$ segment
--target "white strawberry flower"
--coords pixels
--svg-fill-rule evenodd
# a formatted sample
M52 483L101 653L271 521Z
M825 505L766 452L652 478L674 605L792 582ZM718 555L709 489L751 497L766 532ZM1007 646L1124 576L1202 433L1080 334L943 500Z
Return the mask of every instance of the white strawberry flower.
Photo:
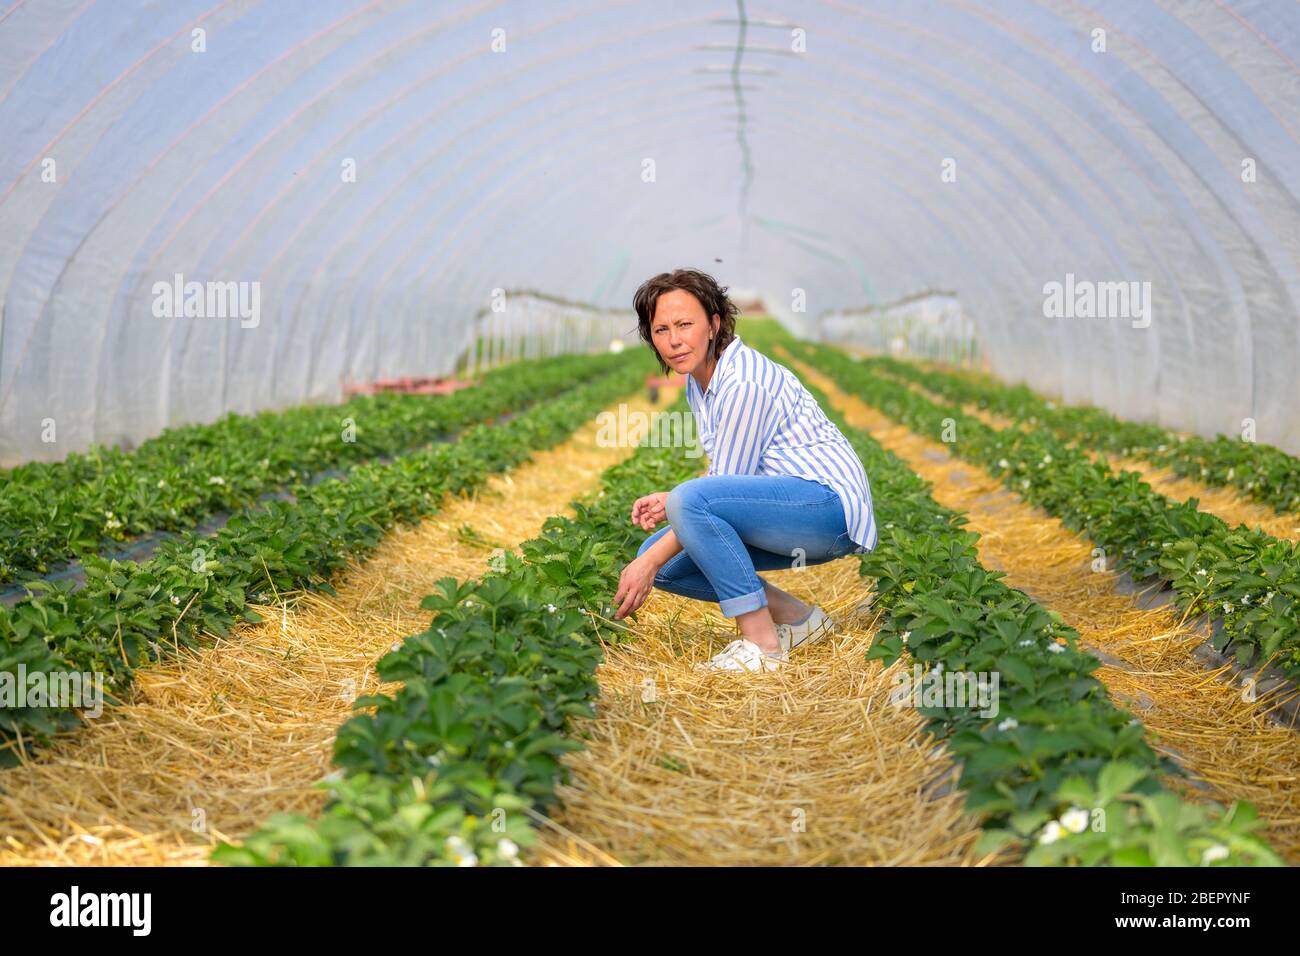
M514 842L507 838L503 838L497 842L497 851L504 859L513 859L517 857L519 852L519 848Z
M1201 864L1205 865L1228 858L1230 854L1229 850L1226 846L1216 843L1205 850L1202 855Z
M445 846L451 859L459 866L476 866L478 861L477 857L466 842L458 835L452 835L446 839Z
M1066 647L1054 641L1049 644L1047 650L1051 653L1064 653Z
M1009 717L999 723L997 729L1004 732L1018 728L1018 722L1015 718Z
M224 486L225 482L224 478L220 476L210 476L208 480L208 484L213 485L219 485Z
M1067 830L1074 833L1081 833L1087 828L1089 821L1089 814L1084 808L1073 807L1060 817L1060 824Z
M1047 823L1040 834L1039 838L1039 842L1043 844L1051 844L1057 841L1065 833L1058 820L1052 820Z

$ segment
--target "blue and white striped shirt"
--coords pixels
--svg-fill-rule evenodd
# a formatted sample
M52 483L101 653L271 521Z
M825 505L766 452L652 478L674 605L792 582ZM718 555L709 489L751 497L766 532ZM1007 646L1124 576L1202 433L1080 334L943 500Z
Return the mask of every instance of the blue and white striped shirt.
M708 475L770 475L803 477L828 486L839 494L845 513L846 526L860 553L876 549L877 534L868 479L859 457L839 429L830 422L814 398L791 371L744 344L737 335L722 351L706 390L702 391L693 376L687 375L686 393L709 464Z

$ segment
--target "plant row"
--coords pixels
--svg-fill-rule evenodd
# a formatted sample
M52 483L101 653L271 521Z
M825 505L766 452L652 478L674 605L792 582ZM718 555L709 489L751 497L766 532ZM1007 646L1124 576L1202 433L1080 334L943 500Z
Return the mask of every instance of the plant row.
M1160 494L1133 472L1116 472L1103 461L1094 461L1047 430L994 429L956 407L947 407L872 373L871 368L837 353L827 353L820 360L850 383L853 391L890 417L935 440L945 441L955 454L987 469L1026 501L1040 507L1092 541L1110 568L1129 572L1136 581L1161 581L1173 589L1177 608L1206 616L1217 625L1212 644L1246 666L1273 664L1292 681L1300 674L1300 542L1282 540L1243 525L1233 528L1217 516L1200 511L1194 498L1178 503Z
M268 602L290 591L312 588L330 591L329 578L352 560L366 556L398 522L413 522L437 510L444 495L472 490L492 475L528 459L530 451L554 445L611 401L634 390L648 372L643 355L631 352L615 359L612 371L557 398L542 401L503 425L474 425L456 443L436 444L388 462L360 464L345 477L296 487L296 502L271 501L263 508L241 512L217 533L206 537L191 533L164 542L153 559L140 563L86 557L86 585L78 589L70 583L32 582L29 593L11 608L0 607L0 673L53 674L92 674L101 680L111 703L129 686L136 667L182 645L195 646L202 634L226 635L235 622L259 620L246 602ZM14 743L39 744L50 734L78 723L78 707L37 699L0 712L0 761L15 758Z
M974 675L999 675L996 715L974 705L927 695L918 709L930 729L961 762L960 782L968 811L979 815L985 832L978 848L985 853L1010 844L1023 851L1028 865L1280 865L1280 859L1253 831L1260 825L1254 807L1241 801L1228 808L1188 802L1163 787L1161 775L1182 771L1147 745L1140 721L1115 706L1093 673L1101 662L1080 648L1078 632L978 561L978 534L964 529L965 517L936 503L929 484L862 430L852 429L810 385L825 410L855 446L869 476L880 535L878 548L860 557L862 575L874 580L872 606L882 612L880 630L867 656L890 664L905 655L924 669L923 685L957 688ZM864 370L830 349L805 350L815 366L848 391L859 392Z
M1182 476L1216 486L1230 486L1286 515L1300 511L1300 460L1272 445L1217 435L1213 440L1175 434L1156 424L1123 421L1105 410L1089 406L1061 406L1040 396L1023 385L1010 386L984 375L927 370L889 357L871 357L863 363L918 384L951 401L971 403L1017 421L1045 425L1063 440L1117 455L1138 457Z
M296 814L276 816L240 846L219 845L212 859L235 865L517 865L519 850L534 840L526 811L545 811L564 772L560 757L583 746L569 735L573 718L592 716L602 640L621 639L625 626L601 624L613 614L609 602L621 570L646 534L627 519L634 500L649 490L669 488L698 473L700 465L681 448L641 446L632 457L604 472L598 496L574 503L575 516L549 518L540 536L501 558L481 579L460 584L448 577L421 605L436 613L428 630L407 639L378 662L379 678L404 684L393 696L376 695L357 700L357 709L373 709L344 723L335 744L336 779L326 781L329 801L317 821Z
M42 575L55 563L109 549L115 544L149 532L184 530L215 514L247 507L262 495L327 471L409 451L474 423L489 420L524 403L561 393L575 381L615 366L610 355L576 355L523 363L488 373L479 385L442 396L384 394L358 397L339 405L305 407L250 416L228 415L218 421L169 429L132 451L97 447L57 463L28 463L0 476L0 583Z

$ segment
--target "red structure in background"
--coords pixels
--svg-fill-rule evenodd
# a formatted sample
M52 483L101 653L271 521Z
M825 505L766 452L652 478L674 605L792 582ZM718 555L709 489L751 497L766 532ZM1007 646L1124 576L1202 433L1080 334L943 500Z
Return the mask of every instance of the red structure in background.
M678 386L683 383L684 379L679 376L670 377L666 376L650 377L646 379L646 384L648 388L650 402L657 405L659 402L659 392L661 387L669 387Z
M434 395L449 393L478 384L472 380L438 377L401 377L390 379L381 379L368 383L343 383L344 398L349 398L355 395L376 394L382 392L392 392Z
M343 383L342 387L345 399L355 395L376 394L382 392L392 392L435 395L450 393L479 383L475 380L439 377L401 377L390 379L379 379L369 383ZM684 380L679 376L659 376L646 378L646 384L651 391L651 402L657 402L658 390L662 387L682 386Z

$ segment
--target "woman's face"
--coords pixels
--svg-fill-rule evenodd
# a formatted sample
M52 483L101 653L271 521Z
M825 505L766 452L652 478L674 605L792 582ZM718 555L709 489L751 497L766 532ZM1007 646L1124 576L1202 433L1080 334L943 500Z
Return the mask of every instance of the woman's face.
M707 367L710 338L720 324L720 319L715 319L712 326L699 301L690 293L683 290L673 290L662 294L658 298L651 326L653 344L670 369L684 375Z

